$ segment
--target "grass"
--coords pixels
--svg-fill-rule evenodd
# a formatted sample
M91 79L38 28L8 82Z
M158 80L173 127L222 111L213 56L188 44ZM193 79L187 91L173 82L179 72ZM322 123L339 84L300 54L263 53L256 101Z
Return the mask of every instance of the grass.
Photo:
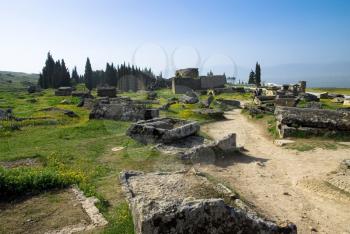
M341 94L350 95L350 89L348 88L309 88L308 87L307 92L315 92L324 93L322 92L334 93Z
M75 107L79 99L70 97L56 97L53 90L46 90L41 93L28 94L24 85L14 82L0 91L0 108L13 108L13 112L16 117L29 118L37 118L32 120L18 122L14 121L0 121L0 161L13 161L21 159L36 157L42 162L42 166L38 168L28 168L0 169L0 186L3 194L36 193L47 189L64 187L73 183L77 183L87 196L96 196L101 201L97 206L109 222L109 226L99 231L109 233L133 233L132 219L119 184L119 174L122 170L163 171L181 170L185 167L178 159L162 154L154 149L152 145L148 146L143 145L126 136L125 133L131 122L100 120L88 120L89 111L83 108ZM184 108L180 105L173 105L169 112L163 112L162 115L167 115L179 118L189 118L203 122L210 121L202 116L194 115L190 110L198 107L194 105L188 105ZM70 118L57 111L42 111L48 107L55 107L74 111L80 117L76 118ZM162 103L166 102L172 95L170 90L159 90L158 94ZM122 151L114 152L110 150L114 147L124 147ZM63 99L68 99L71 103L67 105L60 104ZM138 100L146 98L145 94L137 95ZM136 98L135 94L123 93L123 95Z

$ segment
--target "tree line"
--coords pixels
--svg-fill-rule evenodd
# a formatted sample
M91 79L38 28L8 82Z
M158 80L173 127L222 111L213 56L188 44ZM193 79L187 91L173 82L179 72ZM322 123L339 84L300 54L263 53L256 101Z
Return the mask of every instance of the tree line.
M67 68L63 59L55 61L49 51L45 64L39 77L38 85L44 89L51 88L57 88L65 86L71 86L75 85L79 83L84 83L87 89L91 90L99 86L117 86L119 81L123 77L132 76L137 77L141 79L151 79L155 81L156 77L150 68L146 68L142 69L138 67L133 65L131 66L124 63L116 66L112 63L111 64L107 63L105 70L93 70L89 57L86 61L84 75L79 75L76 67L74 67L71 74Z
M255 69L255 73L252 69L249 75L248 84L253 84L257 86L258 87L262 86L261 85L261 68L259 63L257 61Z

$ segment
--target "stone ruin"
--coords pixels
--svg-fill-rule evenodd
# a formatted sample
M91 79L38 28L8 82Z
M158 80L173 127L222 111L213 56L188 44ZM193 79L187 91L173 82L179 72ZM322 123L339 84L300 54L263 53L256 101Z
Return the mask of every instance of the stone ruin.
M127 132L127 135L136 140L144 144L156 144L156 148L162 152L169 155L175 155L180 159L187 162L211 162L215 161L220 157L228 156L228 154L240 150L236 144L236 134L231 134L217 141L210 140L198 135L197 134L200 129L198 122L177 119L169 118L156 118L151 120L140 121L131 125Z
M327 179L327 182L331 184L341 190L342 190L347 193L350 193L350 159L346 159L342 161L337 169L334 173L330 173L330 174Z
M55 96L71 96L73 89L72 87L60 87L56 90L55 91Z
M125 98L119 97L111 98L105 97L107 98L102 98L94 100L95 99L84 99L84 106L88 107L89 106L93 106L89 116L90 119L103 119L118 120L129 121L148 120L159 116L159 109L154 109L148 108L146 104L139 102L134 101L129 98Z
M350 134L350 112L346 112L333 110L313 109L307 108L279 107L275 108L275 115L277 123L277 129L281 137L285 138L286 137L301 135L305 136L312 135L331 135L340 133L341 134Z
M100 97L109 97L111 98L116 97L117 92L115 87L98 87L97 90L97 96Z
M150 120L142 121L135 123L127 130L127 135L145 144L154 143L169 143L195 134L199 131L200 127L197 122L177 119L169 118L155 118Z
M192 169L193 170L169 173L163 172L145 174L141 172L135 172L129 171L121 173L120 178L122 189L125 194L131 210L133 218L135 230L136 234L181 234L190 233L213 234L250 233L288 233L292 234L297 233L296 225L289 223L283 226L279 226L273 222L262 219L239 198L238 195L222 184L215 184L209 181L206 177Z
M225 75L217 75L203 76L199 76L198 68L189 68L185 69L181 69L176 71L175 75L172 79L172 87L173 93L178 94L183 94L189 91L197 91L218 88L224 88L225 84L227 83Z
M298 84L290 85L284 85L281 87L274 86L263 89L256 89L254 97L254 103L259 106L264 105L285 106L289 107L293 107L297 106L297 105L300 100L315 101L320 101L315 95L305 93L306 89L306 82L301 80Z

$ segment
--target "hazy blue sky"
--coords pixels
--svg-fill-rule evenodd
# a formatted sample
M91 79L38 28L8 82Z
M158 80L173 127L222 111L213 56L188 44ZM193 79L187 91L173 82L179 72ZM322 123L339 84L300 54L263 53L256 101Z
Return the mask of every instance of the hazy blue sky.
M176 67L198 66L204 69L219 65L230 67L232 60L239 66L252 67L257 60L264 66L293 63L324 63L342 61L349 61L350 49L350 1L344 0L236 0L226 1L180 0L119 0L112 1L104 0L62 0L58 1L40 0L0 0L0 30L0 70L32 72L40 72L44 62L47 52L51 51L55 59L64 58L70 69L77 64L79 72L83 70L86 58L90 56L94 70L104 68L107 61L118 63L123 61L151 66L157 71L163 70L166 74Z

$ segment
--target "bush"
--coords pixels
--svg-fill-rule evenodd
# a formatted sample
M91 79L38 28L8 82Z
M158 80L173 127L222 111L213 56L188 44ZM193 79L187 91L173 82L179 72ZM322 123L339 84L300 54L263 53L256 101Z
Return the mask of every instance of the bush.
M52 168L25 168L5 169L0 167L0 197L7 197L16 196L34 193L50 189L59 188L63 188L73 184L78 183L84 180L83 174L71 171L57 171Z

